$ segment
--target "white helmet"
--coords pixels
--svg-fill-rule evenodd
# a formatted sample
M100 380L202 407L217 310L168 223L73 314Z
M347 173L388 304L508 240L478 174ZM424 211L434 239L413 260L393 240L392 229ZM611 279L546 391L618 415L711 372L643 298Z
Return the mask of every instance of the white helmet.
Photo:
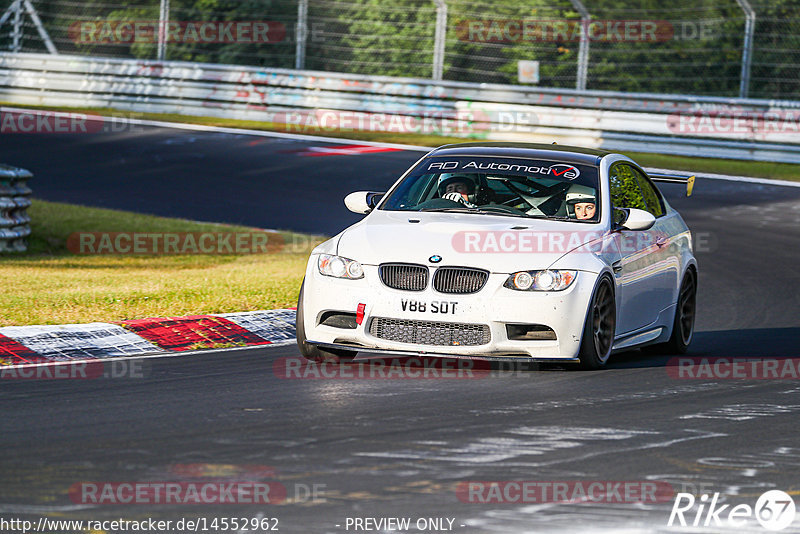
M592 203L596 205L596 196L595 189L590 187L575 184L571 186L567 192L565 202L568 215L571 218L576 218L574 208L575 204L582 203Z

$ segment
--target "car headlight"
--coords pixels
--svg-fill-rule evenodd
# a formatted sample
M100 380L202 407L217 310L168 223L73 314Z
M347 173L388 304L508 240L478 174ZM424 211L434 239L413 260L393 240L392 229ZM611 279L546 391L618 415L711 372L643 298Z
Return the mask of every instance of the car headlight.
M522 291L560 291L566 289L573 283L577 276L577 271L573 270L540 270L538 271L523 271L514 273L510 275L504 286L510 289Z
M321 254L318 259L318 270L323 275L339 278L352 279L359 279L364 277L363 267L359 262L338 256L333 255Z

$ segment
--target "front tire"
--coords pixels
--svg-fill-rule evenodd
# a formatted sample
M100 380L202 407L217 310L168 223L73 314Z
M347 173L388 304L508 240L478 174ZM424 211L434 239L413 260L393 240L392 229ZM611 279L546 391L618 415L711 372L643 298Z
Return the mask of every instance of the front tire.
M581 368L590 370L602 368L607 362L612 350L616 325L616 306L612 280L607 276L603 276L597 285L591 299L583 332L579 356Z
M309 360L319 363L323 363L327 362L334 363L343 363L353 360L355 356L355 352L343 350L322 349L314 345L308 343L304 328L303 296L304 294L304 282L302 283L297 305L296 322L296 336L298 348L302 356Z

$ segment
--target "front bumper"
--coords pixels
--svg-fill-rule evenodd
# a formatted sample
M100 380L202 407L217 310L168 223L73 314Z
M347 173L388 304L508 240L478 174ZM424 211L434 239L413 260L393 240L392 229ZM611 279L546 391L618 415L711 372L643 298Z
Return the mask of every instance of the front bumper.
M395 349L389 349L369 348L348 344L327 343L312 341L308 341L309 344L315 345L323 349L362 351L382 356L401 357L409 357L424 356L431 357L463 359L493 361L511 361L527 363L555 362L578 363L580 358L533 357L517 353L509 354L496 353L490 354L476 354L466 355L456 354L449 352L432 352L414 351Z
M590 272L579 272L576 280L567 290L555 292L521 292L502 287L509 274L491 273L486 284L479 292L468 295L440 294L430 287L418 292L395 290L384 285L380 279L377 266L364 265L364 278L357 280L339 279L321 275L316 268L316 256L312 256L306 272L303 305L306 337L309 343L329 348L345 348L396 355L424 355L447 357L464 357L490 360L577 361L588 305L598 275ZM489 343L477 345L445 345L413 343L379 338L369 332L372 318L382 318L489 326ZM555 332L556 340L509 340L506 324L534 324L549 327ZM328 311L355 313L361 303L365 306L363 320L354 330L319 324L320 318ZM426 303L425 311L411 311L408 302Z

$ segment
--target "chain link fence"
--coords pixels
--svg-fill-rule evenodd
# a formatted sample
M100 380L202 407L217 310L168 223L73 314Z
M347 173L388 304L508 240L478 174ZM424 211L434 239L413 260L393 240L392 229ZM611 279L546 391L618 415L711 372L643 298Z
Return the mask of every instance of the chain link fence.
M800 0L677 0L667 4L652 0L273 0L0 0L0 50L219 63L462 81L514 84L526 83L546 87L635 92L785 99L800 99Z

